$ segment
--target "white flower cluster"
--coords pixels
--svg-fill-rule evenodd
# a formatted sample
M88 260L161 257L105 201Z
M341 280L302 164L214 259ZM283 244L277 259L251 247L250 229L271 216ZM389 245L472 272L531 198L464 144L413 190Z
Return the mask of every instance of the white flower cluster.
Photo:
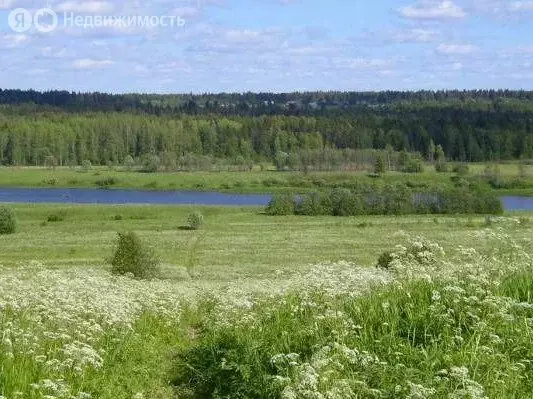
M345 365L362 369L381 363L378 358L366 352L360 352L356 349L352 349L342 344L334 343L317 350L312 357L310 362L300 363L298 354L278 355L274 356L271 361L280 374L286 374L287 378L280 375L275 377L276 381L283 386L282 399L302 398L336 399L356 397L352 381L345 379ZM377 391L368 387L364 381L356 381L357 391L361 393L371 394Z
M24 381L23 374L29 373L29 386L17 387L23 397L35 397L81 399L90 397L88 393L74 391L70 383L83 380L84 373L90 369L94 370L102 367L107 345L116 343L120 336L130 331L138 318L146 311L162 315L170 322L179 318L183 298L179 290L173 284L162 282L143 282L121 277L116 277L102 271L90 270L49 270L36 262L28 266L17 269L4 269L0 271L0 359L4 359L4 370L11 370L13 380ZM104 337L112 337L107 342Z
M345 269L336 265L321 265L304 275L295 277L299 285L285 285L286 295L274 301L251 300L251 309L230 312L222 325L242 328L246 331L262 331L264 320L274 320L289 309L291 317L295 319L312 314L316 323L303 324L300 330L308 336L323 336L325 324L332 343L314 349L311 356L297 353L280 353L270 359L277 373L271 377L281 389L283 399L302 398L325 399L360 397L390 397L391 392L381 390L379 386L373 386L367 377L369 370L384 372L391 367L376 355L348 345L347 342L356 342L362 334L371 334L364 327L355 324L353 315L346 314L338 304L347 302L354 296L368 291L369 285L390 283L401 290L413 280L426 279L433 285L427 318L438 327L433 333L429 324L423 338L428 344L451 348L467 357L488 356L499 366L516 373L516 378L526 378L522 372L532 364L527 358L509 360L508 365L500 365L500 359L506 358L506 348L514 348L518 337L529 337L533 335L532 305L495 293L501 282L500 276L508 275L518 271L531 270L531 260L523 248L499 232L490 232L489 236L499 241L502 246L489 248L489 252L460 247L453 256L444 258L444 251L440 245L421 239L412 240L405 246L396 248L393 271L364 271L347 264ZM469 369L460 363L440 371L428 380L421 382L406 381L396 387L395 397L414 399L445 397L452 399L487 399L486 388L475 379ZM397 352L397 367L407 363L407 353ZM385 314L392 311L393 304L383 300L381 307ZM471 348L468 336L476 336L477 347ZM390 327L385 317L382 324L384 330ZM320 284L325 278L334 283L335 287L328 282ZM513 254L513 262L508 262L509 254ZM453 358L444 356L451 363ZM403 291L410 298L410 293Z

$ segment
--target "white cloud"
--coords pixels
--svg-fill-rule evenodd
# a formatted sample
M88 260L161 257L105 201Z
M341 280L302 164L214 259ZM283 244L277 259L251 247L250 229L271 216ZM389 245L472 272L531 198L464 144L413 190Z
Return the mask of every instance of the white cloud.
M45 46L47 47L42 47L40 50L41 55L46 58L61 58L67 55L67 50L65 47L58 49L60 48L55 48L51 46Z
M190 19L198 17L201 13L201 11L199 8L190 6L183 6L185 7L180 7L176 8L171 11L171 14L185 19Z
M455 71L461 70L463 68L463 64L459 62L456 62L452 64L451 69Z
M35 68L27 71L27 75L32 76L41 76L46 75L52 72L50 69L44 68Z
M509 4L509 9L514 12L527 11L533 11L533 1L529 0L527 1L517 1L511 2L510 6Z
M224 37L228 42L233 43L245 43L256 42L261 39L262 33L258 31L246 30L232 30L226 31Z
M28 36L24 34L7 34L3 36L2 35L2 39L0 43L0 47L9 48L21 47L22 46L30 40L29 36Z
M416 5L411 5L400 8L399 11L402 16L406 18L413 19L458 19L466 17L466 12L452 1L445 0L445 1L434 2L424 1Z
M397 32L393 35L393 39L398 42L418 42L425 43L433 41L438 33L432 30L424 29L412 29L408 30Z
M15 7L15 1L13 0L0 0L0 10L3 9L10 9Z
M382 68L391 67L392 61L384 59L368 58L338 58L331 61L337 67L351 69L371 69L376 68L378 69Z
M99 14L107 13L112 12L114 8L113 4L106 1L67 1L57 5L54 10L61 12L85 13L90 14L90 13Z
M74 61L72 65L75 69L100 69L114 64L114 62L110 60L96 60L88 58L84 58L86 59L79 59Z
M201 53L242 53L247 52L262 53L274 51L281 51L289 45L286 42L288 37L288 33L278 29L253 30L245 29L228 29L216 26L210 26L202 26L199 30L195 30L192 37L189 35L194 31L183 31L188 37L180 37L181 32L175 37L179 40L188 39L196 43L189 46L187 50L192 52Z
M475 46L470 44L442 44L437 48L438 52L442 54L453 55L467 55L475 52L479 49Z

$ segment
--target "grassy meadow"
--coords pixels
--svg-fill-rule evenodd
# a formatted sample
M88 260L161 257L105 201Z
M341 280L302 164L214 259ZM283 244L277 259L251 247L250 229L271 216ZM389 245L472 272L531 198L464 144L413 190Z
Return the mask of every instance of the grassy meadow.
M39 399L304 398L330 399L361 398L533 398L533 394L533 214L513 213L499 217L438 215L340 217L266 216L261 208L141 206L37 205L9 204L17 219L17 233L0 237L0 399ZM131 188L140 188L157 178L157 188L165 188L175 179L176 188L193 189L194 174L143 175L101 170L84 173L67 170L48 171L1 169L0 186L41 186L51 175L61 187L76 175L79 186L94 187L94 179L116 175ZM116 245L117 232L135 231L161 262L161 276L150 281L112 274L109 262ZM246 189L271 175L278 179L305 178L291 173L255 172L230 174L196 174L196 182L206 182L201 189L215 189L241 181ZM205 220L199 231L187 228L188 214L200 210ZM451 176L427 173L410 177L442 179L445 185ZM350 178L339 174L323 174L326 181ZM256 191L267 190L260 182Z
M364 266L373 266L380 253L401 242L401 238L394 239L394 234L398 232L416 236L420 235L451 247L467 243L472 232L485 226L487 218L476 216L371 216L342 218L325 216L315 217L295 216L267 217L261 208L143 206L11 205L18 218L19 225L18 234L0 237L2 245L2 263L7 267L38 259L57 268L84 265L100 267L105 264L105 259L112 254L117 232L136 231L159 255L169 274L190 272L217 279L230 280L237 276L253 276L282 269L289 271L320 262L345 260ZM194 209L200 209L205 216L205 227L198 231L186 230L187 215ZM531 232L524 227L515 233L526 236ZM47 221L57 215L63 220L55 222Z
M278 172L269 167L262 171L257 167L248 172L229 171L225 172L195 172L141 173L120 167L93 167L89 170L78 168L59 167L54 169L38 167L0 167L0 187L49 187L90 188L112 188L158 190L215 191L238 193L272 193L320 191L325 188L337 186L350 186L354 184L370 184L378 181L384 184L401 183L411 186L420 186L429 185L439 187L452 187L457 174L451 171L444 173L437 173L433 165L427 164L422 173L387 172L377 180L371 173L372 167L365 171L351 172L314 172L307 174L299 172ZM482 189L495 191L500 194L533 195L533 165L513 163L507 164L476 164L470 163L466 174L462 177L476 182ZM496 167L496 178L503 183L493 187L484 179L487 167ZM516 180L521 180L519 185L513 184Z

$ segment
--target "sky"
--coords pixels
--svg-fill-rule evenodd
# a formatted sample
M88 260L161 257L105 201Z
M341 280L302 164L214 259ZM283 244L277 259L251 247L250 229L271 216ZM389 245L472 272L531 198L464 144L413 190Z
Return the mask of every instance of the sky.
M504 88L533 90L533 0L208 0L146 0L142 1L104 0L0 0L0 88L113 92L182 93L263 91L276 92L326 90L366 91L371 90L468 89ZM44 7L57 14L57 21L44 12L34 17ZM21 26L20 9L26 9L30 16ZM134 22L146 17L156 22L146 25Z

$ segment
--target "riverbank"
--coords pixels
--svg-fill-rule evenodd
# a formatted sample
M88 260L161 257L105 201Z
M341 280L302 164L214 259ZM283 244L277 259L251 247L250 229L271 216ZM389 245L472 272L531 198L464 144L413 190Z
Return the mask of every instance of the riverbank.
M298 172L283 172L254 170L249 172L195 172L145 173L100 167L85 171L74 168L60 168L52 169L27 167L19 168L0 168L0 187L35 188L85 188L132 189L158 191L192 191L249 194L271 194L292 192L303 193L317 191L338 186L343 187L380 182L384 184L402 183L410 187L420 187L435 186L444 188L464 184L474 184L499 196L533 196L533 165L524 166L520 172L516 165L499 165L498 181L489 180L484 174L484 164L470 164L468 173L459 176L455 173L437 173L428 167L426 172L415 174L389 172L380 177L364 172L320 172L305 174Z

